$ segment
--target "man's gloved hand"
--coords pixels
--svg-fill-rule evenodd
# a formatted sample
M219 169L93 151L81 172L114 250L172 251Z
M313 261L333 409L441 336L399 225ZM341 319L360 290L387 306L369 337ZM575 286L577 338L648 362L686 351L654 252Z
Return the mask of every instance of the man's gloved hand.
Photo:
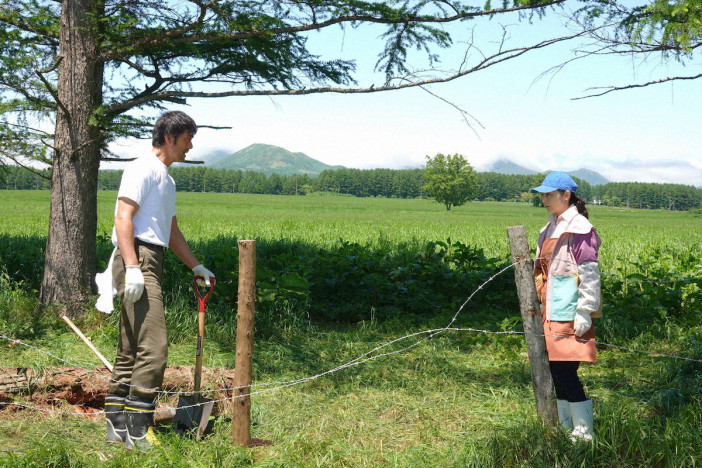
M142 295L144 287L144 278L139 265L125 265L125 282L124 299L128 301L137 302Z
M194 276L198 278L198 285L210 287L211 283L209 278L215 278L215 275L201 264L199 264L192 268ZM199 278L204 278L204 279Z
M580 337L590 329L592 325L592 319L589 312L585 312L578 310L574 318L574 331L576 336Z

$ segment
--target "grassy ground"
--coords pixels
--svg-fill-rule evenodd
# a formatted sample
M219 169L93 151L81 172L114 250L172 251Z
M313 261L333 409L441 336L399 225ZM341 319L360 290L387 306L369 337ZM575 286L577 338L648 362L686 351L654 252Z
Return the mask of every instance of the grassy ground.
M367 362L300 384L252 396L252 436L273 441L273 445L248 449L231 446L231 422L226 415L216 421L213 433L203 441L184 440L169 430L160 433L161 445L146 455L134 454L104 443L104 421L66 414L48 415L30 410L11 412L0 409L0 466L258 466L262 467L365 466L534 466L699 466L702 455L702 404L700 400L702 367L698 363L658 357L605 346L599 347L598 363L582 367L581 377L595 402L596 443L571 445L564 433L544 427L537 421L523 336L450 331L400 353ZM178 194L179 223L196 250L215 236L225 243L248 237L264 241L291 239L332 247L341 239L370 245L412 243L450 238L482 247L489 256L507 258L506 225L525 224L533 243L546 218L545 211L522 204L474 203L446 212L440 205L424 200L358 199L346 197L281 197L213 194ZM318 323L302 318L258 337L254 352L254 384L260 385L314 376L348 362L385 343L411 333L447 325L455 310L444 305L435 316L398 315L388 320L366 320L355 323ZM700 251L699 219L681 213L618 210L594 207L591 217L605 240L601 262L604 273L620 274L627 265L633 273L640 258L656 248L672 252ZM33 345L84 367L99 364L81 342L55 316L35 313L35 293L11 271L0 276L0 330L17 334ZM602 335L637 349L702 359L702 331L699 326L682 325L672 316L631 337L616 330L616 321L600 321ZM48 192L4 192L0 214L0 234L31 240L46 235ZM117 317L91 312L77 322L109 360L114 359ZM43 368L60 364L35 349L0 346L1 365ZM499 330L503 315L493 321L484 311L492 291L489 286L474 298L480 313L467 306L456 325ZM233 342L219 339L206 341L205 366L234 366ZM169 365L193 365L193 339L177 334L169 349ZM175 293L166 305L170 330L194 309L184 290L182 296ZM100 193L99 227L102 244L110 228L115 193ZM606 313L631 316L632 303L611 304ZM396 350L418 341L414 338L383 351ZM211 323L206 336L221 334ZM65 404L57 409L67 413L75 411ZM23 210L9 209L21 201ZM14 253L0 249L0 256Z
M693 466L702 454L702 419L698 405L683 405L672 415L657 414L652 405L665 361L623 352L602 351L599 364L585 366L581 374L589 393L595 400L598 437L595 445L571 445L563 433L544 428L535 418L530 376L520 337L477 336L459 332L448 332L407 352L370 362L300 385L253 396L252 436L273 441L272 446L249 449L231 447L231 423L226 416L217 420L213 434L203 441L182 440L170 430L161 434L162 445L146 455L127 454L122 448L104 445L104 422L69 415L48 417L29 411L0 420L0 464L11 466L104 466L568 466ZM396 337L395 328L365 323L338 330L320 330L303 334L283 335L255 345L256 384L312 376L358 356L362 352ZM206 356L207 366L216 363L218 354L212 349Z

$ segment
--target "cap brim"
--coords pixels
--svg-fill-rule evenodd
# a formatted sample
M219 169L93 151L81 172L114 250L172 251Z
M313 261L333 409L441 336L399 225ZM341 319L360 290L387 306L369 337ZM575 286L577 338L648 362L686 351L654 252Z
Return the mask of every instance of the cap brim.
M542 185L541 185L530 190L531 193L547 193L552 192L557 190L558 189L553 187Z

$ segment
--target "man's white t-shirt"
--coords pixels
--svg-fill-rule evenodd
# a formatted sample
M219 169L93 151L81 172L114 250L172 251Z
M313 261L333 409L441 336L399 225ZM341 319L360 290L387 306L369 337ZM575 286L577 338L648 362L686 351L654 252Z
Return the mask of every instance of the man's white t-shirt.
M175 182L168 173L168 168L153 153L140 157L132 162L125 168L118 193L118 198L125 197L137 203L139 207L133 218L134 230L135 237L145 242L166 247L169 245L172 220L176 214L175 203ZM112 240L114 247L118 246L116 231L113 227ZM115 216L118 211L115 207Z

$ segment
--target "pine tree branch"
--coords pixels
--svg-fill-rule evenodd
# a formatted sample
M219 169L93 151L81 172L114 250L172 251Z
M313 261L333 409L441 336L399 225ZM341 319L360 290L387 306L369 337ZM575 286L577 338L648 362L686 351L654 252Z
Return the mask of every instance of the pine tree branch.
M19 166L46 180L51 180L51 174L47 175L43 174L39 172L34 168L23 163L15 156L0 149L0 156L7 158L12 161Z
M302 95L328 93L351 94L366 94L424 86L432 84L445 83L487 68L522 55L530 51L537 50L559 42L567 41L583 35L587 32L580 32L575 34L546 40L530 46L502 50L492 55L486 56L477 64L472 67L453 73L448 76L430 78L425 80L411 81L405 77L401 79L404 83L394 85L386 83L381 86L372 85L368 87L355 88L333 87L323 87L292 89L252 89L215 92L181 91L164 91L138 97L106 107L105 111L109 114L119 114L136 107L152 102L174 99L197 98L211 98L241 96L259 96Z
M119 60L132 55L136 52L141 52L156 48L195 43L205 41L233 41L252 38L290 34L294 34L322 29L339 24L367 23L384 24L388 25L416 23L429 24L442 24L470 18L539 9L564 3L567 0L546 0L541 3L477 11L459 11L453 8L456 14L450 16L408 15L397 17L389 17L366 15L340 15L318 23L314 14L311 22L294 26L288 26L266 29L253 28L249 30L233 32L226 34L199 34L185 35L189 32L204 24L204 19L209 8L218 2L214 0L205 4L200 4L201 11L198 19L192 23L156 36L151 35L135 41L127 47L105 48L100 56L101 61Z
M51 95L54 99L56 103L61 109L65 114L66 118L70 121L70 113L68 110L60 100L57 92L48 80L44 77L43 73L48 73L56 69L59 65L63 58L63 56L58 56L57 60L51 67L44 69L35 69L36 74L45 86L47 90Z
M58 40L58 30L53 30L49 27L45 28L38 28L28 23L23 15L12 15L13 11L11 9L7 9L0 7L0 24L4 24L35 35L39 37L46 37Z
M629 22L633 15L632 10L613 4L611 14L607 20L595 27L592 20L577 14L569 17L592 41L572 51L573 57L547 70L537 77L534 82L550 74L549 82L561 71L567 66L576 61L597 56L629 56L634 64L647 62L650 56L657 54L665 60L671 54L681 61L685 57L692 58L692 52L702 46L702 40L693 41L684 45L672 40L665 40L665 36L651 34L647 37L648 41L642 41L640 31L632 30L633 26ZM658 84L680 80L693 80L702 78L702 74L687 76L674 76L648 81L644 83L636 83L618 86L602 86L586 88L585 95L572 98L570 100L577 100L603 96L612 92L646 87ZM641 21L640 17L635 21Z
M128 162L136 160L138 158L131 158L111 157L104 156L100 157L100 161L115 162ZM195 160L186 160L181 163L187 164L200 165L205 163L205 161Z
M612 92L630 89L641 88L653 85L679 80L693 80L702 78L702 73L692 76L674 76L639 84L634 84L619 86L595 87L587 88L586 91L597 90L606 90L601 92L589 94L581 97L572 98L572 100L576 100L602 96Z

